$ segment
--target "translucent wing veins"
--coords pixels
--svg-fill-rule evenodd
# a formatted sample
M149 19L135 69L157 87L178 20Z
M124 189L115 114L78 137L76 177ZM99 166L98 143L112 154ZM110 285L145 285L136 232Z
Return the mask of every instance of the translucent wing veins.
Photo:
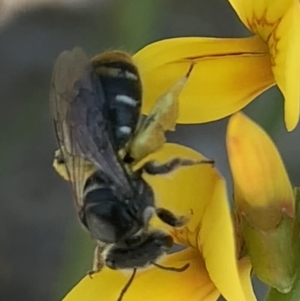
M56 134L59 146L66 163L66 168L71 182L76 195L76 204L81 207L83 187L85 181L84 166L84 160L88 160L107 177L107 181L117 189L122 191L125 197L131 195L130 183L122 166L119 162L110 140L108 122L105 118L105 100L100 81L93 70L89 59L81 49L76 48L72 51L64 51L58 58L55 64L51 84L50 99Z

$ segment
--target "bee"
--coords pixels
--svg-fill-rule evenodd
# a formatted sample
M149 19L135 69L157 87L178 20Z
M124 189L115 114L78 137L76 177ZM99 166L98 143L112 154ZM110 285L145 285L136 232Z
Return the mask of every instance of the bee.
M209 161L198 162L182 158L174 158L162 165L154 161L148 161L134 171L133 167L144 158L161 147L165 141L164 133L175 126L178 109L176 100L193 67L160 99L147 118L143 119L141 115L142 87L138 70L128 53L117 51L105 52L90 59L79 47L70 51L65 51L60 54L55 64L51 83L50 100L56 135L59 147L55 154L54 167L63 177L71 183L78 215L81 222L97 242L92 273L100 271L104 265L112 269L132 269L134 273L118 299L121 299L133 279L137 269L153 265L163 268L156 261L170 250L174 242L171 236L157 229L150 229L149 222L154 213L165 223L174 227L181 227L185 222L185 218L176 216L170 211L164 208L156 208L153 190L141 175L145 172L152 175L166 174L182 166L188 166L201 163L213 163Z

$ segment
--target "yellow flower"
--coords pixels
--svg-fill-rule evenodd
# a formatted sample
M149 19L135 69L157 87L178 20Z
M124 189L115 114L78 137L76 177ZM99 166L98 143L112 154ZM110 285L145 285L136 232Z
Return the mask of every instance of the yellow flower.
M257 227L264 230L272 229L278 225L281 219L283 212L293 218L295 214L295 204L293 190L279 153L271 139L261 128L242 113L237 113L230 118L227 133L227 147L229 160L234 181L234 193L235 201L239 211L243 213L250 222Z
M300 5L299 0L253 0L249 1L239 0L229 0L229 1L239 16L241 20L251 31L262 39L268 46L271 62L272 70L276 83L283 94L285 98L285 115L287 128L291 130L297 125L299 117L300 83L300 37L299 33L300 23Z
M198 300L205 301L216 300L221 293L229 301L248 301L255 300L250 280L250 264L246 258L237 261L236 257L235 236L228 204L225 181L212 166L207 164L180 169L172 174L164 177L152 176L147 176L147 179L154 189L158 205L169 209L179 215L185 215L188 219L186 226L175 231L173 228L162 227L171 233L177 242L187 246L184 250L172 254L159 261L162 266L181 267L187 263L191 264L184 272L176 272L166 271L155 267L151 267L143 271L139 271L125 295L123 300L138 301L158 300L167 301ZM120 293L130 276L120 271L116 271L105 268L91 279L86 277L65 297L64 301L88 300L93 301L116 301ZM172 157L179 156L200 160L204 157L189 148L173 144L166 144L162 150L151 157L164 163ZM155 226L160 222L156 221Z
M227 143L228 155L234 182L234 196L237 210L241 223L240 224L254 271L262 281L282 292L287 292L291 290L295 277L297 240L298 227L295 220L295 200L293 190L279 153L269 136L255 123L241 113L237 113L230 118L227 133Z
M186 73L191 63L195 62L195 67L186 86L180 96L180 110L179 123L195 123L206 122L222 118L240 110L261 93L275 84L277 84L285 99L285 118L287 129L291 130L297 125L299 117L300 81L300 7L299 0L229 0L243 23L256 35L249 38L224 39L192 37L167 39L149 45L135 54L134 59L139 68L144 86L144 94L143 111L146 115L151 108L155 99L170 87L175 81Z

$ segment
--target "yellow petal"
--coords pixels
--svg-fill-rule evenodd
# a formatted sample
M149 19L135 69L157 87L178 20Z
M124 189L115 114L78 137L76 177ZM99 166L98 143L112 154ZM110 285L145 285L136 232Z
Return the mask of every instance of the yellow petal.
M191 245L196 247L196 235L204 213L211 200L211 196L215 188L215 184L219 178L217 171L209 164L201 164L189 167L182 167L170 174L163 176L145 176L146 179L154 189L157 207L163 207L170 210L175 214L179 216L185 216L188 220L187 229L183 229L176 234L182 237L186 244L188 239ZM205 159L201 154L189 148L175 144L167 143L161 150L148 157L162 163L166 162L172 158L177 157L187 158L199 161Z
M276 22L289 8L294 1L295 0L228 0L238 15L241 20L250 30L255 31L255 25L261 21L262 26L276 27ZM257 23L252 22L257 20ZM265 38L268 36L264 34Z
M292 188L279 153L271 139L258 125L253 122L242 113L237 113L231 117L227 131L227 147L230 165L234 180L235 198L239 212L244 213L246 218L254 225L258 226L262 229L268 229L272 228L278 224L283 211L290 216L294 216L294 198Z
M273 57L273 71L275 79L285 98L285 116L286 126L288 130L293 130L298 123L299 119L300 84L300 37L299 33L300 23L300 6L298 0L297 0L283 18L277 28L277 31L272 35L273 40L278 39L272 42L277 45L272 47L271 54Z
M299 117L300 63L300 37L299 33L300 23L300 5L298 0L229 0L229 1L239 16L241 20L251 31L259 36L267 43L272 59L272 67L275 79L285 98L285 118L287 129L292 130L297 125Z
M250 281L249 268L241 271L237 262L236 245L233 226L228 201L225 181L220 177L215 185L215 189L211 192L211 196L209 204L206 209L201 224L200 231L198 237L198 242L209 273L210 277L220 292L226 300L235 301L256 300L252 291Z
M179 38L164 40L151 44L147 46L134 55L134 61L138 65L144 88L143 113L147 114L159 96L166 92L177 80L186 74L192 62L196 64L179 98L179 123L197 123L215 120L231 114L241 109L261 93L274 84L274 80L267 48L264 42L257 37L234 39L196 38Z
M154 301L180 301L185 300L194 301L214 301L218 299L219 294L206 272L205 265L198 252L190 248L183 251L167 256L160 264L167 266L171 266L180 267L188 263L190 264L189 268L183 272L173 272L160 269L154 267L138 273L125 295L122 301ZM95 275L92 279L85 277L64 299L64 301L80 301L84 300L93 301L116 301L129 278L130 274L126 275L121 272L104 268L101 272Z
M208 165L200 165L191 167L179 169L171 175L164 177L149 176L146 178L154 189L158 206L162 206L171 210L176 214L186 216L189 220L185 228L176 230L174 234L179 242L183 243L187 243L197 248L202 253L207 269L212 280L221 293L227 300L234 301L255 300L248 290L243 289L243 282L240 278L236 256L234 231L232 223L230 210L227 198L226 185L224 180L212 166ZM166 144L161 151L153 155L154 159L164 162L175 156L187 157L196 160L200 160L204 158L198 153L186 147L174 144Z
M251 265L250 261L248 257L246 257L239 260L238 265L241 282L245 295L248 296L248 300L256 300L253 290L252 286L251 277Z

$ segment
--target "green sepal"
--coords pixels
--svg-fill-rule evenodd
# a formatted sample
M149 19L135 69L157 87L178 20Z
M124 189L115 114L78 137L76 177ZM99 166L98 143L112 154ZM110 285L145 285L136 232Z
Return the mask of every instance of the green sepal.
M297 243L295 256L296 258L295 269L296 271L295 280L293 284L292 289L287 293L283 293L278 291L277 289L271 288L270 289L265 299L265 301L299 301L300 299L300 234L299 230L300 218L300 188L295 188L296 211L296 217L295 226L296 232L297 238L296 236Z
M246 244L247 249L253 268L254 272L260 280L269 286L276 289L281 292L286 293L291 290L295 279L296 267L296 251L298 239L298 227L296 227L295 219L293 219L283 213L281 221L276 228L266 231L256 228L247 221L245 217L242 218L242 224L243 234Z

